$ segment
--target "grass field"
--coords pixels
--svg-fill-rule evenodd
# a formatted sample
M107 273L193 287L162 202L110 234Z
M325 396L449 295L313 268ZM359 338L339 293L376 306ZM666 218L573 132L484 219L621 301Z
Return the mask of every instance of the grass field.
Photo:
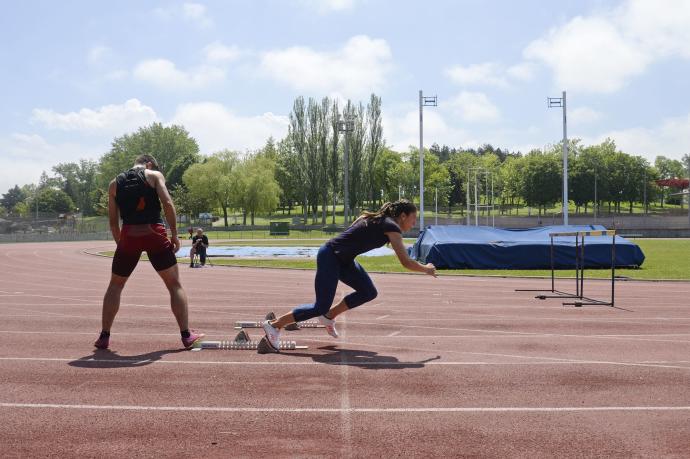
M647 256L642 268L636 269L617 269L617 275L640 280L659 280L663 279L690 280L690 240L682 239L673 240L661 239L640 239L635 241ZM214 265L276 268L315 269L315 259L259 259L215 258L211 259ZM518 277L543 277L550 276L550 270L466 270L440 270L439 275L468 275ZM395 256L383 256L381 257L361 257L357 259L369 272L408 272L399 263ZM295 245L295 241L287 240L278 241L228 241L226 245L239 245L284 246ZM606 278L610 276L610 270L603 269L585 271L587 278ZM556 277L574 277L574 270L557 270ZM324 241L318 240L300 241L299 245L308 246L318 246ZM113 252L102 252L103 255L112 256ZM189 258L181 258L181 262L189 262ZM412 244L414 240L406 240L406 244Z

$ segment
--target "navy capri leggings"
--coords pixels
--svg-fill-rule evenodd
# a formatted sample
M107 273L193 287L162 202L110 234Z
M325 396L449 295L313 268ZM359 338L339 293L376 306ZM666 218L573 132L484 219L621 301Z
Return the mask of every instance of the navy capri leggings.
M293 310L294 319L299 322L326 314L332 306L339 280L356 290L343 298L349 310L376 298L378 293L370 277L361 265L354 260L348 264L344 264L339 260L331 247L326 244L320 247L317 256L317 269L315 281L316 302L299 306Z

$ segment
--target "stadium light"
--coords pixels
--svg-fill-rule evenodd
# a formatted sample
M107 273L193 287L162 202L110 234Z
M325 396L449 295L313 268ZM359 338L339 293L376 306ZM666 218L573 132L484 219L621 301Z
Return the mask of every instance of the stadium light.
M343 132L345 137L344 144L344 223L346 226L349 222L349 145L348 141L349 135L347 134L354 130L354 117L347 117L343 120L339 120L337 124L339 132Z
M420 231L424 229L424 159L423 136L423 106L437 106L437 96L423 96L423 91L419 89L419 101L420 141L419 153L420 169L420 185L419 189L420 195Z
M566 100L566 91L563 91L561 98L547 97L547 104L549 108L562 108L563 120L563 190L562 194L563 206L563 224L568 226L568 155L567 132Z

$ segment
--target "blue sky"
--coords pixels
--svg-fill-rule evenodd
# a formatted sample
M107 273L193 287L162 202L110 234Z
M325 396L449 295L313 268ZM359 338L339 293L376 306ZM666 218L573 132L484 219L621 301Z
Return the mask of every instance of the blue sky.
M546 97L568 90L569 134L591 144L612 136L623 150L653 159L659 153L677 159L690 151L690 97L686 75L690 75L690 2L682 0L570 1L518 1L256 0L252 1L108 2L66 1L5 2L0 20L0 85L3 103L0 109L0 193L12 185L36 181L41 172L60 162L97 157L108 150L112 138L155 121L184 124L206 155L225 147L243 151L261 146L268 136L281 137L287 132L287 114L296 95L365 100L372 91L383 97L384 135L389 145L402 150L418 142L417 90L439 96L439 107L425 110L425 141L459 146L475 146L485 143L524 151L560 140L560 111L546 108Z

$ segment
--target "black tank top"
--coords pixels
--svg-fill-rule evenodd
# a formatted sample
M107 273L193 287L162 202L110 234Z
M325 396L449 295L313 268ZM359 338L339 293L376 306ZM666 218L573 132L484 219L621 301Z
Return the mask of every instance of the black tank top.
M144 168L134 168L120 174L116 178L116 193L115 200L118 205L123 224L155 224L162 223L160 202L156 190L149 185L146 179Z

